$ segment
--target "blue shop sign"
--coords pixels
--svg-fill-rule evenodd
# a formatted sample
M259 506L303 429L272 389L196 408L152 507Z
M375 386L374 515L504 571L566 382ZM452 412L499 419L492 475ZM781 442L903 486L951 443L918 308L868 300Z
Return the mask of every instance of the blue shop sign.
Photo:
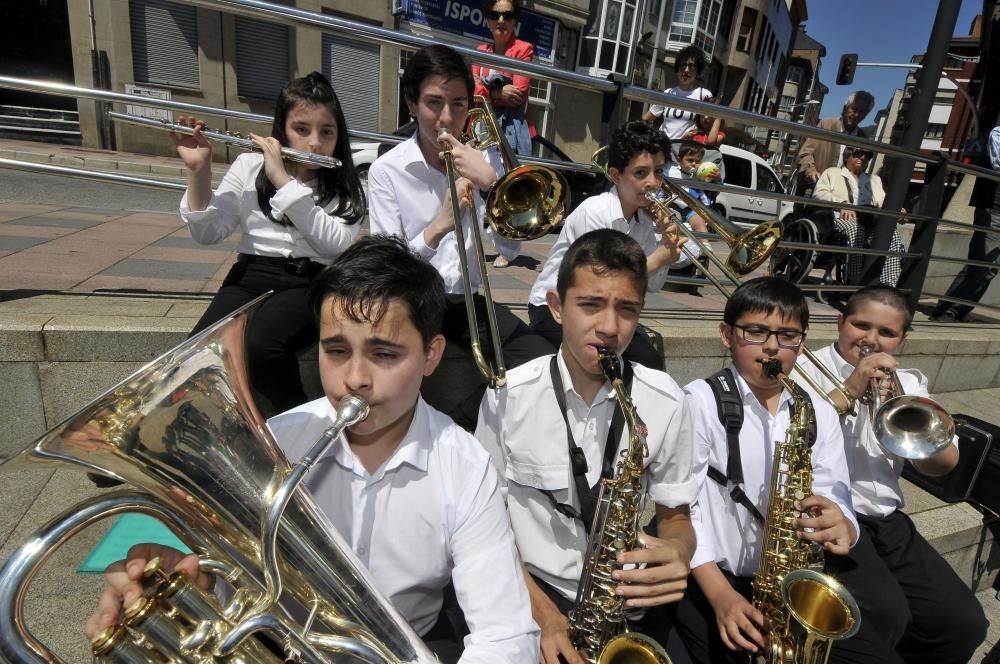
M486 42L492 39L486 24L479 0L403 0L403 10L408 21L436 29L477 39ZM555 20L522 9L516 32L516 37L532 44L539 59L551 60L557 24Z

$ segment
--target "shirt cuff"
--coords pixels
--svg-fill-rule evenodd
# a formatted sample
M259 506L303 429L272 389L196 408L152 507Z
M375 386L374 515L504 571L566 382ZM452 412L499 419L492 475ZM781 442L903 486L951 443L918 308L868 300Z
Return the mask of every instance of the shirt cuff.
M669 484L663 483L649 485L647 489L650 498L657 504L670 508L675 508L684 505L689 505L696 500L698 489L698 485L695 477L691 477L683 482Z
M418 256L427 260L431 259L437 252L437 250L427 245L424 238L424 230L421 230L409 243L411 250L415 252Z
M309 201L310 208L314 206L313 198L313 190L309 187L291 178L284 186L277 190L270 200L273 215L279 219L287 214L288 210L296 204L305 200Z

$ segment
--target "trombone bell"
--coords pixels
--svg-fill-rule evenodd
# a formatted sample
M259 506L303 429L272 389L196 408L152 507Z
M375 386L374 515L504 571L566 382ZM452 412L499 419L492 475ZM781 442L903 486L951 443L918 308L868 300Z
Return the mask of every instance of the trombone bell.
M551 169L542 166L524 165L508 172L494 184L487 199L487 219L494 232L506 239L524 241L536 239L543 236L560 225L565 215L568 187L563 177Z

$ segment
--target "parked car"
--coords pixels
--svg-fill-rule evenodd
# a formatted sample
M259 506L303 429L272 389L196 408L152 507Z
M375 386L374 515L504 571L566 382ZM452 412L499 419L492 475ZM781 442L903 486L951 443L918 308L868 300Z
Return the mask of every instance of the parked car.
M714 206L721 214L736 222L744 224L753 224L770 219L782 219L792 211L792 204L774 199L755 196L754 191L785 193L781 180L766 161L754 153L735 147L723 144L719 147L723 155L725 184L750 190L745 193L739 192L723 192L718 195Z
M352 141L351 146L353 160L364 188L367 194L367 187L368 171L371 164L379 155L379 149L380 143L376 142L360 142Z

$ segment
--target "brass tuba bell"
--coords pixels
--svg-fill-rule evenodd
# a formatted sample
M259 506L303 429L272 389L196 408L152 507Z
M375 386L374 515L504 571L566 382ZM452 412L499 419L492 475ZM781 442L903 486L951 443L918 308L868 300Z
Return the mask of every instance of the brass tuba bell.
M81 529L104 518L125 513L143 513L159 519L201 557L201 569L222 576L235 590L226 604L154 568L149 574L166 578L161 589L126 612L127 626L102 634L95 644L95 657L113 662L208 661L275 662L291 656L302 662L428 663L438 661L389 602L375 587L367 571L306 492L293 481L311 454L294 466L289 465L268 430L251 397L244 352L247 320L262 297L161 356L52 430L2 467L7 473L25 465L65 463L124 482L130 487L83 502L46 525L10 556L0 571L0 660L41 664L62 661L32 635L23 617L24 599L33 576L51 554ZM346 408L343 402L327 434L364 416L368 405L360 400ZM276 656L260 637L276 645L281 652ZM273 525L269 516L282 506Z

